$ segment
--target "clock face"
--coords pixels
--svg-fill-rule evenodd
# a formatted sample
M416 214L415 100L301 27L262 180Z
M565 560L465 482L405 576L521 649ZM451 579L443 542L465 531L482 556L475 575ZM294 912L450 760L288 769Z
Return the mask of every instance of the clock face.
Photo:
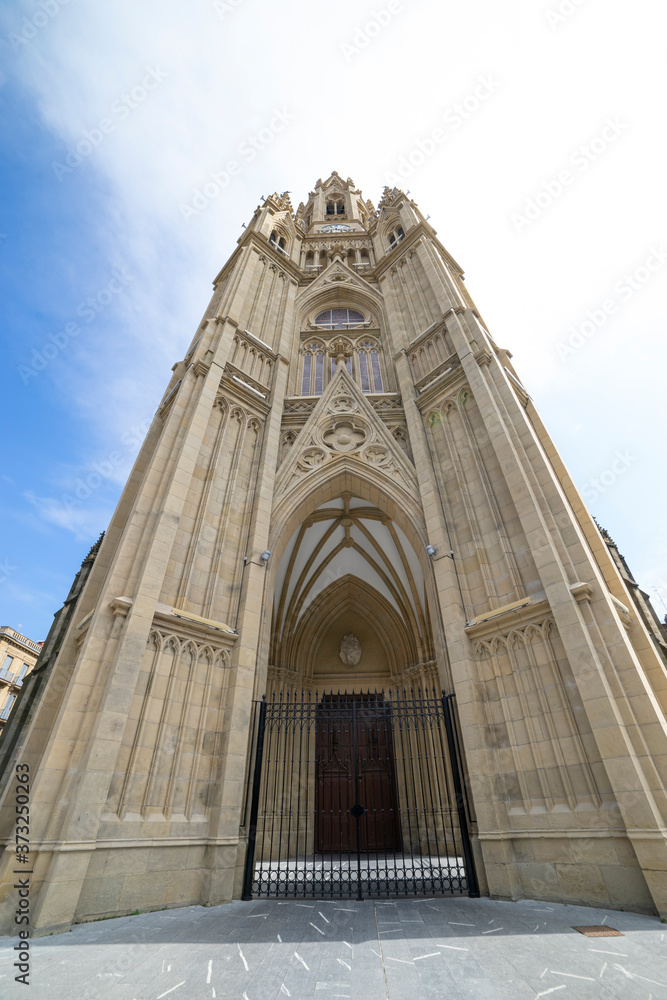
M323 226L320 230L321 233L343 233L352 231L352 227L348 225L342 224L332 224Z

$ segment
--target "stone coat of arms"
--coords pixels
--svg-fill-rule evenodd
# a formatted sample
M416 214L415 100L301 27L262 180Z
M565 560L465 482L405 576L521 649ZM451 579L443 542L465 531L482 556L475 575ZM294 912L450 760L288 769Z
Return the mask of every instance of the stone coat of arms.
M360 662L362 654L362 645L356 636L351 633L346 633L341 641L340 648L340 658L345 665L352 666L356 666Z

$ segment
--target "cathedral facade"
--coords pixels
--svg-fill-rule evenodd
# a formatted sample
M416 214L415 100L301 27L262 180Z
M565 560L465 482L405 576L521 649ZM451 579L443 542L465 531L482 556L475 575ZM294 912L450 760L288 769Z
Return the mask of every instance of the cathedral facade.
M97 917L260 895L462 892L584 903L667 914L667 670L663 646L635 610L628 585L573 485L506 350L496 345L465 286L461 269L408 195L387 188L377 207L335 172L294 211L287 194L270 196L258 208L216 281L210 305L171 380L41 686L14 739L0 817L5 848L0 875L2 929L11 934L15 911L14 768L30 765L32 918L35 934L45 934Z

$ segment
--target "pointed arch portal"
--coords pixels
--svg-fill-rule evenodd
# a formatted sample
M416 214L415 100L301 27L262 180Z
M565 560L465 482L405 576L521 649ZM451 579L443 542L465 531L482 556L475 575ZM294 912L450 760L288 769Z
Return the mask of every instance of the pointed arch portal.
M389 686L400 681L406 669L433 664L433 652L423 569L406 535L387 513L368 501L347 492L318 506L293 533L282 554L275 582L271 658L272 666L298 675L307 686L315 686L319 690ZM354 635L360 644L359 661L351 664L342 659L340 645L346 635Z
M435 666L427 581L406 522L376 488L374 503L364 488L350 489L349 475L328 480L329 497L313 483L312 497L292 498L291 514L276 522L277 567L272 578L272 621L266 697L256 703L254 768L250 791L249 837L243 896L357 897L381 895L476 893L451 699L442 697Z

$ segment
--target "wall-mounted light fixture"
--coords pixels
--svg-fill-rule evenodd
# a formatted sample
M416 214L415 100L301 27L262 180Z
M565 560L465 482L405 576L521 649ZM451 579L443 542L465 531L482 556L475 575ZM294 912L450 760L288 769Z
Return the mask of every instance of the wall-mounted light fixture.
M260 563L266 566L270 558L271 554L270 550L264 550L260 556Z
M431 557L435 557L437 550L433 545L429 544L426 546L426 550L427 554Z

